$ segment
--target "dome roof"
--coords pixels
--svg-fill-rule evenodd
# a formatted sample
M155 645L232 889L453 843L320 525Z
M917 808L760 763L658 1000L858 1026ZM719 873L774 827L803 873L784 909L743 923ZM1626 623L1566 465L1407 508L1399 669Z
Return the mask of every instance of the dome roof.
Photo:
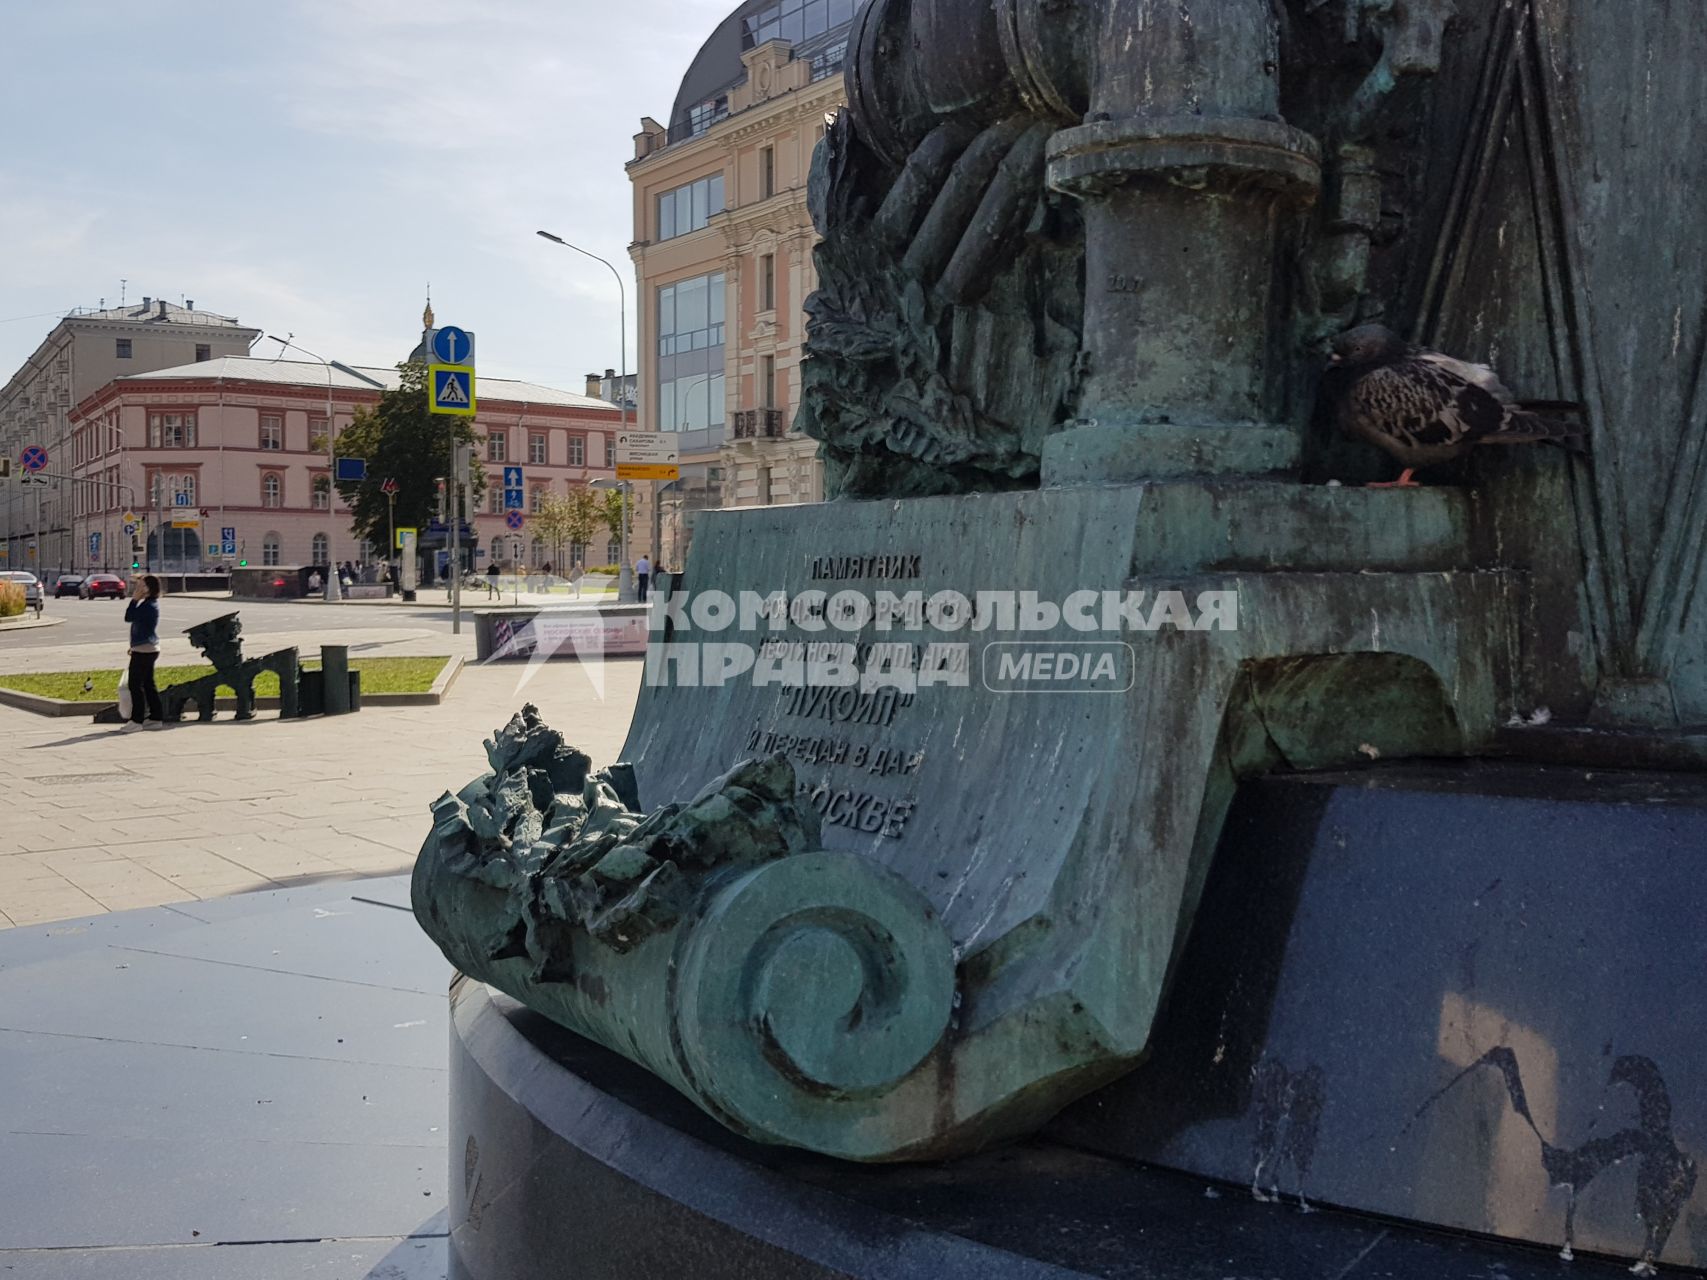
M683 78L668 122L672 131L686 122L694 108L713 100L744 77L743 53L771 39L785 39L792 43L797 51L825 43L846 29L863 0L744 0L715 28L694 59Z

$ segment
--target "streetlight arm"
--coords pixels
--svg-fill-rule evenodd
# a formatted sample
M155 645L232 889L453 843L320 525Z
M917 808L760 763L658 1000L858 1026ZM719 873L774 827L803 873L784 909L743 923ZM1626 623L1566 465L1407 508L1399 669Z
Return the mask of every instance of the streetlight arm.
M627 393L626 343L627 339L626 314L626 290L622 275L611 262L576 245L555 234L542 230L536 233L542 238L603 264L617 281L619 292L619 360L621 367L621 381L619 385L622 430L627 430L629 425L629 397ZM623 494L623 518L620 529L622 556L619 580L619 600L626 599L624 581L628 573L630 500L626 482L622 482Z
M269 339L281 344L281 357L284 349L293 349L322 363L326 370L326 442L328 466L327 485L327 512L329 527L335 527L336 462L335 457L335 424L333 404L333 362L295 343L292 337L282 338L268 334ZM332 552L331 539L328 533L328 569L324 598L331 603L341 600L335 557Z

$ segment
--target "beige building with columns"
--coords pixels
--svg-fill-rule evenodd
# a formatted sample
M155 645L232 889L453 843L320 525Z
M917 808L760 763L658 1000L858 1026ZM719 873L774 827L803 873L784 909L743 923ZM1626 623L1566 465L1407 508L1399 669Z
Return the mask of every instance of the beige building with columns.
M822 500L823 482L816 442L791 430L800 387L805 298L816 285L811 256L816 237L806 208L806 186L814 148L845 97L841 70L857 0L747 0L717 27L685 75L667 127L648 116L635 138L635 158L627 167L634 195L634 260L638 280L639 428L678 433L682 479L659 494L660 545L653 546L653 485L638 481L634 547L679 568L700 509Z

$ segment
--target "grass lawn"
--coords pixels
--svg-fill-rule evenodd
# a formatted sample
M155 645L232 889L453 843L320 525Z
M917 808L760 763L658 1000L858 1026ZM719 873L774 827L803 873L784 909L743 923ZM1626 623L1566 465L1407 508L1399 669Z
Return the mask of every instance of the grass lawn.
M350 668L362 672L362 694L415 693L428 691L450 659L443 657L384 657L351 659ZM63 700L99 702L114 701L122 672L114 670L55 673L30 673L0 676L0 687ZM157 667L156 682L161 689L212 674L213 667L203 664ZM255 684L256 697L277 697L278 678L268 670L258 675ZM303 662L304 669L319 669L318 658ZM92 688L83 689L87 681Z

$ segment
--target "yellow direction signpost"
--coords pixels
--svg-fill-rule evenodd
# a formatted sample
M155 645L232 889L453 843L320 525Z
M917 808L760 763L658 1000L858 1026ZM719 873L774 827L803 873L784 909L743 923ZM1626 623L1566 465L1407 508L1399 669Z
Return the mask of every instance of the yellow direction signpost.
M680 478L678 440L674 433L623 431L617 435L616 461L616 479L621 480L655 480L672 481Z

